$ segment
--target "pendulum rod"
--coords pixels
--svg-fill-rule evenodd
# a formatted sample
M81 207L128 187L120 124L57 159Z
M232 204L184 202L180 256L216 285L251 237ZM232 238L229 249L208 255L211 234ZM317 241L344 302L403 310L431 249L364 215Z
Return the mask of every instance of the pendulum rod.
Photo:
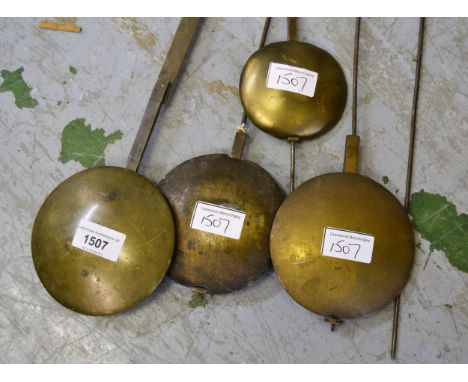
M247 116L244 110L242 117L241 122L236 129L236 133L231 151L231 158L236 159L242 159L242 157L244 150L247 137L247 134L245 126L247 120ZM270 25L271 17L266 17L259 46L259 50L264 47Z
M415 144L416 122L420 80L420 73L422 60L425 17L420 18L419 30L418 47L415 77L411 118L408 156L404 206L406 212L408 213L409 209L409 203L412 179L414 150ZM397 343L399 323L400 300L401 296L400 293L395 299L394 304L393 321L391 347L391 359L396 360Z

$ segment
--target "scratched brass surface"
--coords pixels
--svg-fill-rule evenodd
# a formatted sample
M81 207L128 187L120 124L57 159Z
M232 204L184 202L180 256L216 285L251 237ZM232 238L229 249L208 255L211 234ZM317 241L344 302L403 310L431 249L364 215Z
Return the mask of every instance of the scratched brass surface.
M156 186L143 177L129 170L115 167L100 167L86 170L74 175L63 182L47 197L35 219L32 236L32 256L37 273L42 283L53 298L66 307L78 312L90 315L107 315L123 311L132 307L151 293L161 281L169 266L174 246L174 224L168 204ZM125 234L126 239L117 262L105 259L72 246L72 240L79 222L83 218Z
M257 164L246 160L232 159L222 154L213 154L195 158L182 163L167 174L160 183L161 190L166 195L175 217L177 237L176 251L169 273L174 280L186 285L206 288L209 293L224 293L242 288L254 281L271 267L269 244L270 231L275 214L284 198L284 194L271 176ZM239 240L229 238L189 228L195 204L199 201L206 202L242 211L247 214Z
M297 302L309 310L323 316L334 316L342 318L355 318L374 312L392 301L405 285L410 275L414 256L414 239L410 222L403 208L395 197L381 185L362 175L345 173L330 173L308 180L295 190L284 202L276 215L271 234L271 254L275 271L284 288ZM369 234L375 237L374 247L370 264L335 258L321 255L323 233L325 226Z
M311 44L295 41L284 41L270 44L254 53L247 61L241 75L239 89L242 104L250 120L259 128L267 133L283 139L290 137L309 138L325 132L334 127L341 117L346 103L347 93L347 87L343 71L337 61L326 51ZM267 88L266 83L270 62L285 64L310 70L319 74L314 96L310 97L304 95L282 90Z

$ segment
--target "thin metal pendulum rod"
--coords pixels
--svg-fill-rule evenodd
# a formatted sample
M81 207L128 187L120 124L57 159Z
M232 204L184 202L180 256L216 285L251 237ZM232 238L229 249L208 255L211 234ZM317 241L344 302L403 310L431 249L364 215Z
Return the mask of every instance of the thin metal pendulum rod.
M180 72L186 55L193 40L200 22L200 18L183 17L181 19L155 85L153 89L140 124L137 134L128 158L126 167L133 171L138 171L145 149L163 104L166 99L171 86L176 80Z
M265 21L263 29L262 34L259 45L259 49L263 48L265 44L269 28L271 20L271 17L267 17L266 19L265 17ZM241 121L241 124L245 124L247 120L247 116L244 110Z
M247 121L247 115L244 109L240 125L238 126L231 151L231 158L237 159L241 159L243 154L244 149L247 137L245 125ZM271 20L271 17L266 17L259 45L259 49L263 48L265 44L270 24Z
M357 134L357 98L358 76L359 50L361 18L357 17L355 21L354 53L353 58L352 83L352 130L351 135L346 135L345 154L343 168L343 172L348 173L357 173L358 169L359 155L359 150L360 138Z
M297 18L295 17L288 17L288 40L291 41L297 40Z
M165 60L153 89L138 129L138 132L129 155L126 166L129 170L138 171L146 146L163 104L166 100L170 87L176 80L182 68L182 64L195 35L200 21L200 17L182 17L180 21Z
M420 83L420 74L422 62L423 44L425 22L425 18L423 16L420 20L420 24L418 46L417 64L416 65L415 80L411 118L409 149L407 170L407 174L404 207L407 212L409 211L409 203L411 187L413 167L416 126L417 111Z
M288 137L288 141L290 144L290 192L292 193L295 188L295 183L296 161L296 145L299 141L299 137ZM288 40L293 41L297 40L297 17L287 17L288 35Z
M356 135L357 129L357 92L358 70L359 46L361 17L357 17L355 23L355 38L354 43L353 76L353 87L352 92L353 90L352 101L352 135Z
M295 188L295 164L296 162L295 157L296 145L297 139L288 139L288 140L290 144L290 192L293 192Z
M405 211L409 212L409 203L412 179L413 166L414 150L415 143L416 123L418 99L419 95L420 74L422 59L425 18L421 17L420 21L417 58L414 87L412 108L411 115L411 121L408 156L407 171L406 186L404 204ZM395 298L394 305L391 350L391 355L392 361L396 359L397 344L399 321L400 299L401 294Z
M263 29L262 34L259 45L259 49L263 48L265 44L269 28L271 20L271 17L266 17Z

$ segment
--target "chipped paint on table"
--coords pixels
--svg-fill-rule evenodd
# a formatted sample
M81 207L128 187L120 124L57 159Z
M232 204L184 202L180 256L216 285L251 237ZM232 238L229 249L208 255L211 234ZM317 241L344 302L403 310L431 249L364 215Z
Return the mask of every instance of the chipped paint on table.
M7 75L21 69L22 82L16 89L4 84L0 95L1 159L0 226L2 250L0 257L0 361L5 362L57 363L62 362L251 362L262 363L389 362L392 310L391 305L369 317L346 322L333 334L323 319L303 309L289 298L272 272L242 291L208 298L208 305L190 304L192 291L166 278L154 294L131 311L111 317L88 317L63 309L46 292L35 273L30 252L30 236L34 218L44 198L60 182L84 168L76 155L61 163L62 137L69 122L84 119L80 132L98 131L104 145L92 153L110 165L124 166L147 101L179 19L133 19L65 18L59 21L81 25L82 33L64 33L36 28L39 19L0 19L0 70ZM142 172L157 183L175 165L197 155L229 152L242 112L237 89L241 67L257 46L263 23L262 18L214 18L206 20L175 92L164 109L143 160ZM428 19L422 76L413 190L441 195L455 205L459 215L468 211L468 137L466 65L468 61L467 19ZM413 18L362 19L359 89L358 132L362 138L360 171L383 184L403 201L409 126L417 40L418 20ZM413 273L402 297L398 363L445 363L468 362L468 275L452 265L437 246L429 259L430 243L416 233L418 245ZM319 139L297 145L297 184L316 175L341 169L345 136L351 129L350 98L344 116L336 128ZM343 66L349 85L351 77L354 19L299 19L299 38L329 50ZM288 186L289 146L247 124L250 138L244 155L269 171L286 190ZM268 42L286 38L286 20L274 18ZM26 95L26 104L34 107L18 106L18 95ZM122 132L108 143L110 133Z

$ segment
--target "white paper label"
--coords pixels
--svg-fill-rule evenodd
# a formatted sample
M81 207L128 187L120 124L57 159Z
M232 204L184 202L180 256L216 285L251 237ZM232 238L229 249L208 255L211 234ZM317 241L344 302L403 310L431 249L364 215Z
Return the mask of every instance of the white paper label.
M374 237L367 234L344 230L329 227L325 227L324 232L321 251L322 255L348 260L366 263L370 263L372 258L372 254L374 242Z
M278 89L301 94L310 97L314 97L318 77L318 73L305 69L288 65L270 62L266 85L267 88Z
M72 245L77 248L115 262L118 258L126 238L125 234L119 232L98 224L92 222L88 220L81 220L73 238Z
M244 212L200 201L198 201L195 206L190 225L191 228L238 240L240 237L246 215Z

